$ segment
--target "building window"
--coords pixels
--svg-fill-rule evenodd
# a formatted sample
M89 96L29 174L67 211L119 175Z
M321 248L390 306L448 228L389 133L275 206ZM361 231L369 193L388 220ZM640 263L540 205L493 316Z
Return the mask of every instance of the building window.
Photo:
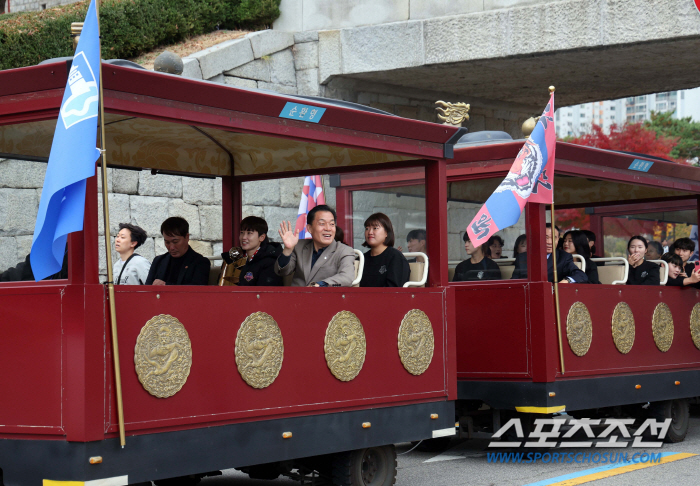
M613 115L611 115L610 118L611 121L614 121L615 120L615 116Z
M610 106L610 111L615 111L615 106Z
M646 105L640 105L636 107L636 111L639 112L645 112L646 110Z
M657 103L656 110L659 111L666 111L667 109L667 103L663 102L665 103Z
M585 118L586 115L583 113L581 113L580 116L580 118Z
M646 100L646 96L637 96L636 98L636 102L645 102Z

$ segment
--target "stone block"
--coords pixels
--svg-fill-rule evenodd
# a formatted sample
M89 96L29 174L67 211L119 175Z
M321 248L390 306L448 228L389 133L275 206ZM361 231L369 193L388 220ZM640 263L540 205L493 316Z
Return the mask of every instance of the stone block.
M194 239L198 239L201 237L200 222L200 218L198 206L186 203L178 199L173 199L169 206L168 213L168 217L178 216L183 218L188 221L190 237Z
M120 223L131 223L130 196L125 194L108 193L110 217L110 232L112 236L116 236ZM97 197L98 199L98 235L104 235L103 200L101 192Z
M262 81L258 81L258 89L271 91L282 94L295 95L297 94L297 90L296 86L292 86L284 85L280 84L268 83Z
M298 208L300 204L304 181L305 177L293 177L295 178L280 179L279 182L281 199L280 204L281 207Z
M98 263L99 273L103 275L107 275L107 262L106 257L105 238L98 238ZM111 238L111 247L112 263L114 264L119 256L114 250L114 238Z
M204 256L213 256L212 249L212 244L207 241L201 241L190 239L189 245L191 246L193 250L200 254Z
M33 240L33 235L28 235L24 236L19 236L15 237L17 249L18 262L23 261L26 256L30 253Z
M297 71L296 74L297 94L311 96L319 96L318 69L306 69Z
M222 73L216 75L211 78L210 78L206 80L215 83L223 84L225 81L225 75Z
M296 70L318 68L318 42L307 42L309 43L296 44L293 48L294 61Z
M263 206L245 205L242 208L242 217L244 218L248 216L255 216L265 218Z
M225 72L225 75L261 81L270 82L270 68L269 61L265 59L258 59L233 69Z
M451 207L448 211L448 231L451 233L465 232L466 228L478 211L479 208L474 208L472 209L464 207L454 208Z
M405 21L409 19L409 0L365 0L343 1L313 0L303 0L303 30L321 30L354 27L366 25L382 24Z
M242 184L242 197L243 205L275 206L280 204L280 184L278 179L272 179L271 180L244 182Z
M326 204L335 209L336 207L336 197L335 188L331 188L327 177L324 177L324 192Z
M342 70L343 74L383 71L419 66L424 64L423 21L404 22L341 30L342 58Z
M244 64L253 60L254 58L250 40L248 38L229 40L193 54L188 57L198 59L203 79L209 79L219 74Z
M112 188L113 192L117 193L134 195L138 194L139 175L140 171L135 170L113 169L112 176Z
M135 250L135 254L136 253L145 258L150 262L152 262L156 255L155 252L155 243L153 238L147 238L145 242Z
M222 224L223 220L222 213L222 207L218 205L216 206L200 206L199 208L201 231L201 239L209 241L221 241L223 233L223 229Z
M165 247L164 240L165 239L161 237L157 237L155 238L154 239L154 248L156 256L158 256L167 253L167 249Z
M257 89L257 81L253 80L236 77L230 76L223 76L224 84L240 88L253 89Z
M148 236L155 237L161 237L160 228L163 221L169 217L169 213L168 209L172 199L163 197L129 196L130 200L130 207L132 223L138 225L147 232Z
M470 13L484 10L484 1L464 0L411 0L410 5L410 20L430 19L437 17L442 17Z
M273 23L273 30L278 31L298 32L304 30L303 25L303 7L302 0L282 0L279 7L280 11L280 15Z
M269 60L270 70L270 83L291 86L296 86L296 77L293 54L291 49L285 49L285 50L271 55Z
M504 131L505 127L504 120L495 118L485 118L485 129L491 131L491 130L496 131Z
M246 36L250 41L255 59L257 59L286 49L294 44L294 35L289 32L273 30L265 30L252 33Z
M7 159L9 160L4 160L0 159L0 188L6 187L11 188L42 188L46 171L47 163L35 162Z
M394 110L394 106L388 104L376 102L372 102L369 106L385 112L388 113L393 114Z
M278 230L280 228L280 224L284 221L289 221L294 226L297 218L298 208L283 208L272 206L266 206L264 209L264 218L268 225L270 236L275 238L278 241L280 241Z
M0 190L0 236L8 236L33 235L38 208L39 198L35 189L11 189L5 188Z
M199 62L200 61L196 58L187 57L182 59L183 63L183 72L180 76L184 77L198 79L203 79L202 72Z
M464 244L462 238L462 234L456 233L448 233L448 260L455 261L461 261L465 260L468 256L464 248Z
M113 169L107 167L107 172L108 192L113 192ZM103 193L102 192L102 171L101 167L97 167L97 189L99 194Z
M14 237L0 237L0 273L5 271L10 268L16 266L27 254L18 257L16 241Z
M173 197L177 198L182 197L182 177L178 176L163 174L152 175L150 171L141 171L139 174L139 195L148 196L154 196Z
M466 124L467 127L470 133L472 132L481 131L485 130L485 117L482 115L470 115L470 120Z
M394 108L396 109L396 114L404 118L417 119L419 118L418 113L418 108L420 107L414 106L404 106L398 105Z
M304 32L294 32L294 40L295 44L298 44L311 42L318 41L319 39L318 31L308 31Z
M223 243L221 242L216 242L212 243L212 254L216 256L220 256L223 251ZM220 266L221 262L219 261L216 263L212 262L212 264L215 264Z
M326 84L332 76L337 75L342 73L342 59L341 34L341 30L331 30L318 32L319 40L318 50L319 60L319 84Z
M183 201L189 204L204 205L213 205L221 202L221 179L196 178L192 177L182 177L182 195Z

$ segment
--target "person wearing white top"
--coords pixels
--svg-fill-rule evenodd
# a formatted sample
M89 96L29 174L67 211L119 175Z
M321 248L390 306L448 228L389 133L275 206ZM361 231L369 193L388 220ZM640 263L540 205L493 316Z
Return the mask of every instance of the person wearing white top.
M119 226L120 229L115 238L115 251L119 254L120 258L114 265L113 269L114 281L114 285L141 285L145 284L151 265L147 259L135 253L135 250L144 243L147 237L146 231L137 226L122 222Z

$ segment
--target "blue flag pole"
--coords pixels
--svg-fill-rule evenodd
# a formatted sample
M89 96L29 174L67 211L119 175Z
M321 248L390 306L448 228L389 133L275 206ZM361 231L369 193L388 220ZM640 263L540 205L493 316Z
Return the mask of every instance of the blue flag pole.
M114 372L120 442L122 449L125 445L125 431L122 392L118 340L115 297L113 277L112 253L108 193L107 166L107 158L104 117L104 106L102 72L102 60L100 54L99 61L99 114L102 190L104 221L104 231L107 267L107 279L112 341ZM97 23L99 53L101 54L101 41L99 37L99 0L93 0L95 4L95 11Z

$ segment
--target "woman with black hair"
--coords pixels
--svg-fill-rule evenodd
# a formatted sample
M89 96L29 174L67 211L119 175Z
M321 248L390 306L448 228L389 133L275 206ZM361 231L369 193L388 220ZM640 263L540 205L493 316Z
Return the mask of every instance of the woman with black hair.
M570 230L565 233L563 240L563 250L570 254L577 254L582 256L585 262L586 268L585 272L588 278L588 283L596 284L600 284L597 267L596 263L591 260L589 241L585 233L579 230Z
M492 259L498 259L502 258L502 253L504 245L504 241L501 237L497 235L492 235L488 240L486 244L486 251L485 256Z
M645 260L645 255L648 248L648 241L642 236L636 235L629 240L627 248L629 256L628 261L630 266L628 279L626 285L660 285L660 274L659 265Z
M518 236L514 244L513 256L511 257L516 258L518 254L527 252L527 244L526 235L524 234L519 236Z
M365 241L362 245L371 249L364 254L365 262L360 287L402 287L410 279L410 265L402 253L394 247L395 237L393 226L388 216L383 213L374 213L364 222L365 230Z
M474 246L470 240L469 234L465 232L463 238L465 245L465 249L470 258L458 264L455 270L455 274L452 282L467 281L500 280L501 276L500 270L498 264L491 259L486 257L485 250L487 248L488 243L478 246Z

